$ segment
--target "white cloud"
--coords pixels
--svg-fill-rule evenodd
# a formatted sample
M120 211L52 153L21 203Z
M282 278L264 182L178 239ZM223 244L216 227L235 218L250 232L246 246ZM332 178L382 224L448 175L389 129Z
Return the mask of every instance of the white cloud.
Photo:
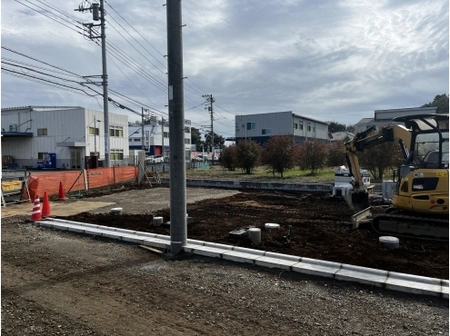
M351 124L364 117L371 117L375 109L419 106L432 100L436 94L448 93L448 16L448 3L437 0L421 1L405 0L377 1L364 0L332 1L299 1L293 0L263 1L187 0L182 2L184 67L186 117L202 124L210 118L202 106L192 109L203 102L202 93L212 94L216 99L218 117L223 117L215 129L232 136L234 128L234 116L226 111L238 114L288 110L323 120L338 118L340 122ZM131 2L108 0L107 35L110 57L108 61L109 87L133 99L163 112L167 112L166 73L166 59L162 56L167 53L166 8L160 3L141 0ZM2 2L2 45L83 75L101 74L101 51L99 47L79 34L15 2ZM33 83L2 74L2 106L30 105L37 101L40 105L80 105L99 110L102 101ZM65 1L45 0L53 6L60 9L83 22L91 22L90 15L74 11L80 1ZM119 102L139 111L140 106L128 101ZM2 50L2 57L20 58ZM124 112L110 105L110 112ZM116 55L113 46L124 54ZM111 58L114 54L124 62ZM130 113L130 120L139 119Z

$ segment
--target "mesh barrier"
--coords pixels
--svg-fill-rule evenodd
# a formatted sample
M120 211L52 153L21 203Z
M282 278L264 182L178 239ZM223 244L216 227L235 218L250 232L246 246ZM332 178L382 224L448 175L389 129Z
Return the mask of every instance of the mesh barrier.
M137 178L138 172L136 166L126 166L122 167L100 168L81 171L66 171L31 174L28 178L28 187L32 201L35 197L37 195L41 197L44 195L44 191L47 191L48 195L58 195L59 193L60 184L61 184L65 193L81 191L94 188L102 187L125 181L129 181ZM85 173L87 185L85 185Z

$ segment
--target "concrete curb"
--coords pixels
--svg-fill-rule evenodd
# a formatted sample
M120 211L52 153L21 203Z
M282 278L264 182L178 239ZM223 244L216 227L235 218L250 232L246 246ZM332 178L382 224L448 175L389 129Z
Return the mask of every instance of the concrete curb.
M385 288L391 290L415 294L434 296L449 299L449 281L445 280L369 268L334 262L314 259L259 250L188 239L184 252L242 263L247 263L270 268L277 268L305 274L331 278L341 281L348 281ZM146 245L170 251L170 236L135 231L79 222L62 220L53 218L47 218L41 221L34 222L35 225L66 231L105 237L137 244Z
M186 179L186 187L207 187L214 188L237 189L267 190L299 191L304 192L309 192L332 193L334 183L289 183L267 182L239 181L214 180L192 179ZM167 178L161 178L161 184L169 184L171 181Z

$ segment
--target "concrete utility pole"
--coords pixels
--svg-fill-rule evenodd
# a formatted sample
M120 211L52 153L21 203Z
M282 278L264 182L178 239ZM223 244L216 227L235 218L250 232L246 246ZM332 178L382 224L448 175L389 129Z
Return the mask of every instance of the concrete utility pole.
M142 123L141 127L142 135L141 134L142 150L146 151L145 150L144 139L145 139L144 128L144 120L145 122L144 116L144 112L148 112L148 109L144 109L142 106L141 117L141 123Z
M100 19L100 24L95 25L91 23L83 25L89 28L89 39L101 38L102 48L102 70L103 100L104 117L105 153L105 167L110 167L110 150L109 146L110 142L109 125L108 100L108 89L106 55L106 44L105 23L105 19L104 0L100 0L100 5L97 3L92 4L91 6L87 8L83 7L83 3L79 5L79 8L74 10L79 12L91 11L93 15L93 21L99 21ZM92 27L97 27L100 26L100 36L92 34Z
M209 112L210 110L211 120L211 143L212 159L212 163L214 166L214 133L213 122L214 118L213 113L213 104L215 101L215 100L212 95L212 94L208 95L203 95L204 98L206 98L207 102L210 104L208 108Z
M168 52L167 56L168 64L168 92L170 155L170 221L171 253L175 254L179 254L187 243L186 188L185 153L184 142L184 97L183 74L182 30L182 21L181 0L167 0L166 4L167 20L167 40Z
M165 121L163 116L162 118L161 125L161 134L162 138L161 142L162 146L162 154L164 158L164 137L165 139L164 134L164 125Z

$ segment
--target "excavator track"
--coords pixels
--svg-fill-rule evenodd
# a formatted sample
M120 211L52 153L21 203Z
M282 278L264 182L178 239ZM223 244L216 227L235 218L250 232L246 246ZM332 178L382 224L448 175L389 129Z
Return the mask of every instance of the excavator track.
M412 238L424 240L439 241L448 242L449 238L449 221L447 220L435 218L430 218L400 214L387 213L387 214L378 215L373 218L372 225L372 229L379 234L386 235L394 235L398 237Z

